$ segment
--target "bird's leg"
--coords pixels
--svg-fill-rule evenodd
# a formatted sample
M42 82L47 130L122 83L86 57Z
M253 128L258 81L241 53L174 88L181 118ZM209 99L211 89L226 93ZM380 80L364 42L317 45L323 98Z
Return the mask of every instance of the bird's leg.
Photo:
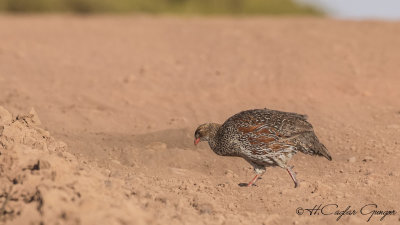
M299 185L299 184L296 178L295 174L291 169L290 167L286 167L286 169L291 177L293 181L295 183L295 187L296 189Z
M260 176L264 174L266 170L265 167L263 167L256 165L253 164L254 170L256 174L256 176L249 182L247 186L250 187L260 178Z
M286 165L286 161L282 161L282 158L273 158L273 159L277 165L281 167L282 168L287 170L290 176L295 184L295 188L299 186L299 184L296 178L295 174L292 170L293 167L290 167Z
M255 183L258 179L260 175L261 174L256 174L256 176L249 182L247 186L250 187L254 184L255 184Z

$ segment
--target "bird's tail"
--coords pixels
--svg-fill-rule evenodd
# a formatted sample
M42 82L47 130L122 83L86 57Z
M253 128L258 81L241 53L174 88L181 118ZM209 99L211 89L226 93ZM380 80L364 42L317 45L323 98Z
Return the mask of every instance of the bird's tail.
M321 143L317 137L314 132L308 132L301 135L300 142L302 147L306 150L305 154L319 155L324 157L331 161L333 159L332 158L326 147Z

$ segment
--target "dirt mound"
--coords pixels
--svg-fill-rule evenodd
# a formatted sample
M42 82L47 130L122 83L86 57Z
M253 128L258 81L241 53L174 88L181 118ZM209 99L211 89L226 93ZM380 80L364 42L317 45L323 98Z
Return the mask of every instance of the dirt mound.
M121 181L106 176L103 171L78 162L74 156L66 151L67 147L65 143L55 140L48 131L40 128L40 120L33 109L29 114L12 117L10 113L0 106L0 128L1 133L0 140L0 217L2 222L8 222L14 224L26 224L28 217L31 224L113 224L123 221L128 223L143 224L146 220L146 213L133 204L128 204L126 195L130 195L128 190ZM124 207L115 210L114 203Z
M24 224L28 221L33 224L164 224L169 222L180 223L202 224L205 220L208 223L221 223L226 220L231 222L245 218L249 219L249 214L237 215L231 214L229 219L225 216L221 207L213 203L213 198L208 194L223 191L225 184L210 188L210 182L204 177L200 179L189 179L193 173L185 169L169 167L168 171L174 175L184 176L182 180L171 177L162 180L157 176L147 176L139 170L131 169L146 164L144 158L154 158L156 153L161 154L161 158L167 158L167 144L160 142L152 142L147 144L142 140L129 155L121 155L118 161L111 157L107 161L107 167L98 167L97 162L91 163L84 157L78 158L70 153L65 143L54 139L49 132L41 128L41 123L36 113L33 109L27 114L13 116L1 106L0 109L0 221L9 224ZM140 159L138 152L144 149L148 152ZM131 158L125 160L127 165L122 164L124 158ZM232 172L226 176L233 177Z

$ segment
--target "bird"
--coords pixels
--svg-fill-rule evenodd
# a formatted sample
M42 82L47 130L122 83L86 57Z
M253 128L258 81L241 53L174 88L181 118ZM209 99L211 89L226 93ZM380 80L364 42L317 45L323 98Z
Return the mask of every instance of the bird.
M315 133L312 125L307 120L307 115L281 111L264 108L265 109L253 109L240 112L227 119L223 124L213 123L207 123L199 125L194 134L194 146L203 141L208 142L209 146L217 155L226 156L241 157L251 164L256 175L247 185L249 187L255 185L255 183L266 171L266 167L278 167L286 169L294 183L296 189L299 185L296 175L288 164L290 160L297 152L301 152L305 154L324 157L330 161L333 159L324 144L320 142Z

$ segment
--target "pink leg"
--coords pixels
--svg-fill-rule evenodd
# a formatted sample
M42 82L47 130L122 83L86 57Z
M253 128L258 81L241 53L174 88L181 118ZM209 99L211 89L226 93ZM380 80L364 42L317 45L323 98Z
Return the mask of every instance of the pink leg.
M247 187L250 187L256 182L260 175L258 174L248 183Z
M299 184L295 176L295 175L291 169L292 168L287 167L289 168L286 168L293 181L295 183L295 187L296 189L299 185Z

